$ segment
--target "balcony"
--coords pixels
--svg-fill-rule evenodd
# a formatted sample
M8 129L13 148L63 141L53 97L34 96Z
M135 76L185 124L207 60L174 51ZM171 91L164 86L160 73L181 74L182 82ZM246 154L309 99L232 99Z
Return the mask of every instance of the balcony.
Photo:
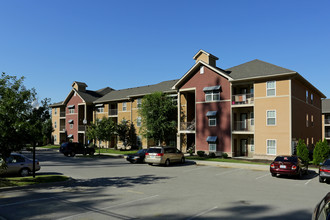
M232 95L232 105L250 105L254 104L254 95L253 93L250 93L246 94L242 94Z
M330 125L330 119L324 119L324 124L326 125Z
M247 119L249 120L241 121L237 121L233 122L233 132L254 132L254 119Z
M66 112L65 111L61 111L60 113L60 117L65 117L66 116Z
M118 109L110 109L109 112L109 116L117 116L118 114Z
M195 120L194 120L190 122L181 122L180 125L180 130L187 131L195 131Z
M86 132L85 131L86 128L87 130L86 125L78 125L78 131Z

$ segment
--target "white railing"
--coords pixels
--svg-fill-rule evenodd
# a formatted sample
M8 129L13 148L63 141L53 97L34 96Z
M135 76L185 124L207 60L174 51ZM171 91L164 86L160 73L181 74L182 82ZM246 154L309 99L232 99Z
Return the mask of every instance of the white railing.
M195 120L191 121L193 122L181 122L180 125L180 130L184 130L193 131L195 130Z
M249 120L241 121L237 121L233 122L233 131L254 131L254 119L247 119Z
M242 94L232 95L232 105L236 105L249 104L253 104L254 102L254 94L252 93L248 93L250 94Z
M112 116L118 115L118 109L110 109L109 111L109 115Z

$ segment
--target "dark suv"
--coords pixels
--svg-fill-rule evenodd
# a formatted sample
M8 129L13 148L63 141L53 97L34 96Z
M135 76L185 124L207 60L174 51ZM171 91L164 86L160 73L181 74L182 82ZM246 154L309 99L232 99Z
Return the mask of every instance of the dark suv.
M277 156L270 166L270 171L272 175L273 176L277 176L275 175L280 174L294 176L301 178L303 174L307 174L308 172L308 163L303 162L301 158L297 156Z
M94 155L96 149L85 146L81 143L75 142L64 142L60 147L60 152L64 154L65 156L69 156L73 157L77 154L80 154L87 155L85 154Z

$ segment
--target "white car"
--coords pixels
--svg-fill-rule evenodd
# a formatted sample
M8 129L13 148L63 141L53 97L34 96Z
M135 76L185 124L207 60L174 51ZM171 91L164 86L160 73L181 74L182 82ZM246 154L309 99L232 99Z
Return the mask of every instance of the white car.
M7 168L3 169L0 169L0 174L2 175L7 174L5 175L9 174L14 175L12 174L17 174L24 177L25 176L27 176L32 172L33 168L33 160L26 157L20 154L16 153L11 153L10 157L8 157L6 162ZM37 171L41 168L37 159L35 162L35 171ZM1 158L0 159L0 163L2 163L3 162Z

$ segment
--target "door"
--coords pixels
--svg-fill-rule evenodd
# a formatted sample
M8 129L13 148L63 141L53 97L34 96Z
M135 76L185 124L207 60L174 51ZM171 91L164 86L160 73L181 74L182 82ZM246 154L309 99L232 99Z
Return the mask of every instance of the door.
M240 117L241 125L241 130L245 131L246 129L247 131L247 114L246 113L242 113Z
M247 156L247 139L241 139L240 147L241 155L239 156Z

